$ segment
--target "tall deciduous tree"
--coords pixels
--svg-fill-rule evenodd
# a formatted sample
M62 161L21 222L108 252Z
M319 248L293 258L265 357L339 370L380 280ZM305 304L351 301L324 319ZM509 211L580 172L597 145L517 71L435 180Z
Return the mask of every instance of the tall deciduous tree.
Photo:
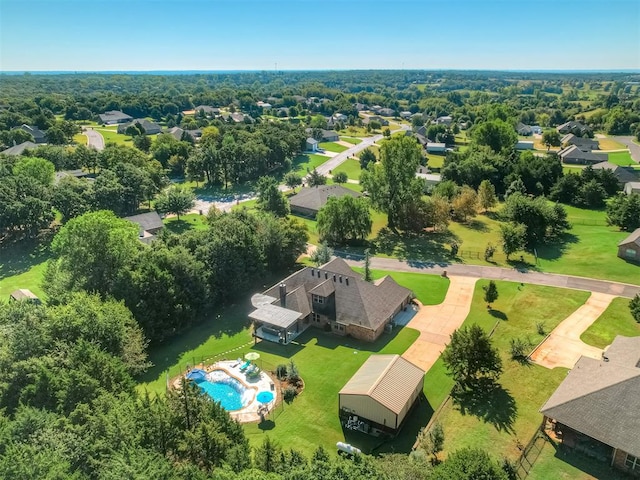
M193 208L195 204L195 197L192 191L189 190L176 185L169 188L158 197L156 201L156 209L163 213L175 214L179 221L180 215L184 214Z
M302 183L302 177L298 174L295 172L288 172L284 177L283 181L285 185L295 191L295 188L301 185Z
M522 224L508 223L500 224L501 236L501 240L502 248L508 260L509 260L510 255L524 248L526 240L526 227Z
M279 185L275 178L268 176L259 179L257 183L257 207L263 211L270 212L279 217L283 217L289 214L290 210L288 202L283 193L279 189Z
M415 202L421 197L423 186L421 180L415 177L415 173L420 163L421 155L420 147L412 138L403 136L388 139L383 144L380 151L381 158L379 163L374 165L367 171L362 172L361 183L370 196L374 208L387 214L389 228L396 229L402 220L401 215L407 204Z
M41 158L33 157L20 157L13 167L13 174L16 176L23 176L32 178L41 184L47 186L51 185L53 183L55 172L55 166L49 161Z
M611 199L608 204L606 209L607 215L607 220L610 225L614 225L623 230L632 231L640 227L640 195L636 194L627 195L620 193Z
M477 144L489 146L494 152L498 153L504 150L514 149L517 139L517 133L511 124L505 121L499 119L495 119L482 123L473 129L472 138Z
M321 174L315 169L307 175L307 182L310 187L325 185L327 181L327 177Z
M495 188L492 183L488 180L483 180L480 185L478 189L478 202L483 211L487 211L496 205L497 201L495 192Z
M357 240L362 241L371 233L372 223L368 202L365 198L355 198L349 195L338 198L336 197L330 197L326 205L320 209L317 215L317 227L321 238L331 243L340 244L353 240Z
M141 246L138 240L138 226L126 220L118 218L111 211L99 211L84 214L71 220L61 228L52 243L53 258L47 267L45 290L60 293L65 290L69 291L84 290L91 292L96 292L105 297L111 293L119 275L137 253Z
M542 141L545 146L547 146L548 151L552 146L556 147L561 145L561 140L559 132L554 129L552 130L548 130L543 133L542 137Z
M482 287L484 291L484 299L487 304L489 308L491 308L491 304L497 300L499 295L495 281L490 280L488 284Z
M459 385L463 387L472 386L474 382L482 378L496 379L502 372L502 362L498 352L492 345L489 337L480 326L474 324L468 327L462 327L452 334L450 343L442 354L442 358L448 372Z
M317 266L323 265L329 262L333 255L333 249L330 248L326 242L321 242L312 253L310 257L311 261Z

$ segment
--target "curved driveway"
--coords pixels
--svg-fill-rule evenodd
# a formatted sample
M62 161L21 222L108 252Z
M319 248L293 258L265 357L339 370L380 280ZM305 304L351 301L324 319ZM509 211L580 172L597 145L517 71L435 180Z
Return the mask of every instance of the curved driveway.
M629 136L614 136L610 137L628 147L632 158L636 163L640 163L640 145L633 142L633 137Z
M104 137L97 131L93 129L84 129L82 133L87 137L88 141L88 146L100 151L104 149L105 145Z
M633 298L636 294L640 294L640 286L632 284L558 274L474 265L452 264L447 265L422 262L413 262L407 263L398 259L375 257L371 257L371 268L385 270L410 272L430 274L441 274L445 271L450 275L487 279L510 281L590 291L629 298ZM345 259L352 266L362 266L362 260Z

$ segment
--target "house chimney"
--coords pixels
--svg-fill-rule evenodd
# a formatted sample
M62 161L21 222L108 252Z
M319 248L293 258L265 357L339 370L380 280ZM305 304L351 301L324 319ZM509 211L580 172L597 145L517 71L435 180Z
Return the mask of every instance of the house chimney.
M284 308L285 306L286 308L286 295L287 293L286 284L282 283L279 286L280 306Z

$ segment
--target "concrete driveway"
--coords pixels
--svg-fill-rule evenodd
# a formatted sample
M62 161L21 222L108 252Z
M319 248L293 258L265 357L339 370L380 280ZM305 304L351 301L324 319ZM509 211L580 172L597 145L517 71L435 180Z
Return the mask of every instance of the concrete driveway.
M615 297L614 295L594 292L584 304L558 325L542 343L535 349L530 358L533 362L550 369L558 367L572 368L582 355L596 359L601 359L602 349L588 345L580 340L580 335L592 325L602 314L607 308Z
M433 366L448 343L453 332L460 327L470 312L474 289L477 278L453 276L450 279L450 285L445 298L441 304L432 306L423 306L406 326L417 330L421 333L417 339L402 356L407 360L427 371Z

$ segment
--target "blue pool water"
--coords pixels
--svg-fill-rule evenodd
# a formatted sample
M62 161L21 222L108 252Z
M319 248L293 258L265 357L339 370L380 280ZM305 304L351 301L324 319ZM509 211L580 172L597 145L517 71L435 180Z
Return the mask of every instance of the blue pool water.
M263 404L268 403L272 401L274 397L274 393L267 391L263 391L259 393L258 392L257 399L258 401Z
M216 401L220 402L221 406L228 411L232 411L241 409L247 405L251 400L250 392L236 379L231 377L222 370L215 370L206 375L205 379L201 377L194 380L203 392Z

